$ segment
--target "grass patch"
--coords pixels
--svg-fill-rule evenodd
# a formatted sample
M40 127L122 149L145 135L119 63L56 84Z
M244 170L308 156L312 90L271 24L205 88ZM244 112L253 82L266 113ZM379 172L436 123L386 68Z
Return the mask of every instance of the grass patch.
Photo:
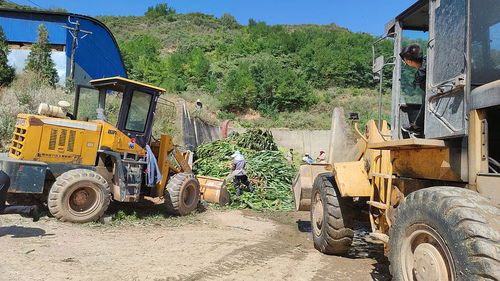
M144 199L136 203L127 203L113 202L108 209L105 216L112 216L113 219L109 225L114 226L129 224L158 224L176 227L188 224L193 224L198 222L197 215L200 214L196 210L187 216L175 216L168 213L164 205L160 203L156 203L148 199ZM96 222L97 223L90 223L89 226L101 226L104 224Z

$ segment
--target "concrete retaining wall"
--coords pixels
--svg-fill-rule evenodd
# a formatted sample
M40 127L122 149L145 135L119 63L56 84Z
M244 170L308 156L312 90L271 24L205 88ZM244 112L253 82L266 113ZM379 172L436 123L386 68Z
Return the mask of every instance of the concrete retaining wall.
M314 160L319 154L320 150L324 150L329 156L330 144L330 138L331 132L328 130L299 130L277 129L271 129L274 139L278 146L289 149L293 148L295 152L303 154L308 152ZM183 104L181 121L183 133L183 142L185 147L190 150L195 150L199 145L221 139L222 137L222 127L209 125L196 118L191 116L185 105ZM228 133L235 132L242 133L247 130L243 128L229 128Z

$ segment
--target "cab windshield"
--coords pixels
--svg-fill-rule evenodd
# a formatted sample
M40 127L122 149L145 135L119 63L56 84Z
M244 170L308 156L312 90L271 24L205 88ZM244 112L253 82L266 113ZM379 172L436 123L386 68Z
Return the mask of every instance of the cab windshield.
M99 90L94 88L86 87L79 87L78 91L78 107L76 119L81 121L85 121L101 119L101 117L97 115L97 113L99 106ZM104 116L107 122L111 124L115 125L117 124L121 106L123 98L122 92L108 91L105 96L104 105Z

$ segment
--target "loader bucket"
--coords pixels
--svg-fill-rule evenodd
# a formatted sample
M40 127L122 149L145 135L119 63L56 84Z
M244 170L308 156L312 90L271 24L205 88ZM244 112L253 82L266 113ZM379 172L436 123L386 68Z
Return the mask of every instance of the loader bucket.
M293 190L296 209L298 211L311 211L311 197L313 184L315 179L319 174L333 171L332 170L332 166L329 164L313 164L311 165L304 165L300 166L299 173L296 178L293 184L292 188Z
M196 176L200 184L201 198L202 199L210 203L215 203L223 206L230 202L230 196L228 191L226 187L226 182L221 179L203 176Z

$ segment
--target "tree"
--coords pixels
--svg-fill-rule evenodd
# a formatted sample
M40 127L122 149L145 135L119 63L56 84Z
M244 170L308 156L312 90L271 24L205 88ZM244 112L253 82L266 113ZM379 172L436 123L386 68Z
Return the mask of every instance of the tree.
M122 53L125 66L130 78L136 80L151 83L155 82L155 77L152 76L155 68L157 68L160 60L160 55L161 41L156 37L145 34L141 34L136 36L131 40L120 45L120 49Z
M224 84L222 93L219 95L219 99L223 108L230 110L244 110L254 107L256 90L255 83L250 72L249 64L245 63L230 71L228 74Z
M250 18L248 22L248 26L251 27L255 26L256 24L257 26L257 21L252 18Z
M25 67L25 71L32 71L38 74L43 81L49 85L54 86L58 81L58 76L57 72L55 68L55 64L51 57L51 52L48 38L49 38L48 32L44 24L40 24L37 31L38 35L38 38L36 43L32 45L31 51L28 56L27 63Z
M229 29L236 29L240 27L239 23L236 21L235 17L230 14L226 13L225 15L224 13L220 19L221 23L222 21L223 26Z
M158 18L156 17L171 15L176 14L176 10L170 7L169 8L167 3L160 3L162 4L158 4L155 6L151 6L147 8L149 9L145 12L145 16L151 18Z
M9 85L13 80L15 76L15 72L14 68L9 65L8 64L8 55L10 51L7 42L5 32L4 34L3 29L0 25L0 86L2 86Z

